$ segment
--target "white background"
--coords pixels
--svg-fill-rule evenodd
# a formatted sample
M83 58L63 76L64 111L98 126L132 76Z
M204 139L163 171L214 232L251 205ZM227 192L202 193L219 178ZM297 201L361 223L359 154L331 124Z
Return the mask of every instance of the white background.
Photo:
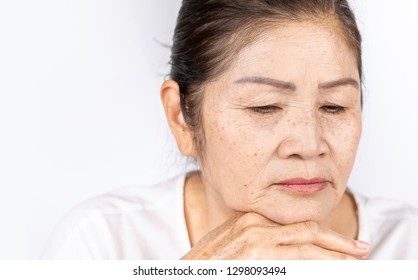
M0 258L9 259L38 258L54 226L67 210L83 200L128 184L151 184L172 176L186 168L186 163L179 155L168 130L159 97L159 88L168 71L169 49L163 45L170 45L172 33L180 4L179 0L117 0L6 1L0 0ZM364 40L365 101L364 108L364 130L356 164L349 183L353 189L366 195L396 198L418 206L418 109L418 2L413 0L392 1L372 0L352 0Z

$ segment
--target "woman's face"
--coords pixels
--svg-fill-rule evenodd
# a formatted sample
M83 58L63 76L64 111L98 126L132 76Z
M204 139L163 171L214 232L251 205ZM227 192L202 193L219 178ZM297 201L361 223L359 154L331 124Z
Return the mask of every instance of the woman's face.
M304 22L273 28L266 32L255 42L248 46L239 53L234 64L216 80L206 86L203 108L204 156L200 163L202 170L201 178L221 203L236 211L257 212L279 223L285 224L308 220L323 221L338 203L344 192L355 158L361 132L361 112L360 81L355 54L335 30L328 26Z

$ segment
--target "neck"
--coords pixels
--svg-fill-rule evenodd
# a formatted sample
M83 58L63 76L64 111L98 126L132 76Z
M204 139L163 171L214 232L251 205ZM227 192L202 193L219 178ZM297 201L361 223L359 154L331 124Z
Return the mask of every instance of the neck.
M188 175L185 182L184 207L187 229L188 227L189 238L191 246L195 244L208 233L229 219L236 212L225 206L219 194L212 188L208 188L201 180L200 172L193 172Z
M343 235L354 239L358 239L358 226L357 205L351 193L345 192L336 208L331 213L328 217L322 224L323 226L328 228Z

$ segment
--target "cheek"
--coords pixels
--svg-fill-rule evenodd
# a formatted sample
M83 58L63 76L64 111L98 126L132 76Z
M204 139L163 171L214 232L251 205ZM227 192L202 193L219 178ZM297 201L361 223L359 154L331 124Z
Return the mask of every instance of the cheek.
M215 119L206 123L205 124L206 153L207 157L215 157L223 162L227 161L244 166L253 166L263 162L263 159L273 147L273 143L270 144L272 137L272 130L257 126L252 126L242 120L242 117L236 117L228 115L220 115Z
M345 174L340 175L345 175L344 177L348 178L355 160L356 154L360 139L362 129L361 116L356 114L346 118L341 121L335 121L330 125L328 122L328 127L324 129L326 136L327 142L330 149L330 155L340 172Z
M219 122L214 122L206 127L206 163L211 164L212 168L216 168L219 172L226 173L230 176L238 175L237 171L241 170L240 174L247 174L242 171L248 171L257 166L260 158L263 153L260 146L249 140L254 137L254 133L245 129L237 123Z
M269 135L265 135L262 128L253 128L238 121L234 121L229 115L205 124L205 157L202 163L202 172L207 180L222 196L228 206L234 209L242 211L250 211L253 204L262 191L259 186L263 185L261 180L264 176L268 164L271 159L271 153L272 145L266 142L271 142L271 129Z

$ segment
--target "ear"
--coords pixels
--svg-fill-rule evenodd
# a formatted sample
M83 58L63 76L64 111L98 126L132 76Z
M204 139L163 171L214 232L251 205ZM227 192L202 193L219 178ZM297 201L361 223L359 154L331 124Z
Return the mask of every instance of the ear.
M162 85L161 89L160 96L164 109L169 127L176 141L178 147L181 152L184 156L196 156L193 143L193 137L192 133L186 123L183 116L180 105L180 91L178 83L172 80L166 80Z

